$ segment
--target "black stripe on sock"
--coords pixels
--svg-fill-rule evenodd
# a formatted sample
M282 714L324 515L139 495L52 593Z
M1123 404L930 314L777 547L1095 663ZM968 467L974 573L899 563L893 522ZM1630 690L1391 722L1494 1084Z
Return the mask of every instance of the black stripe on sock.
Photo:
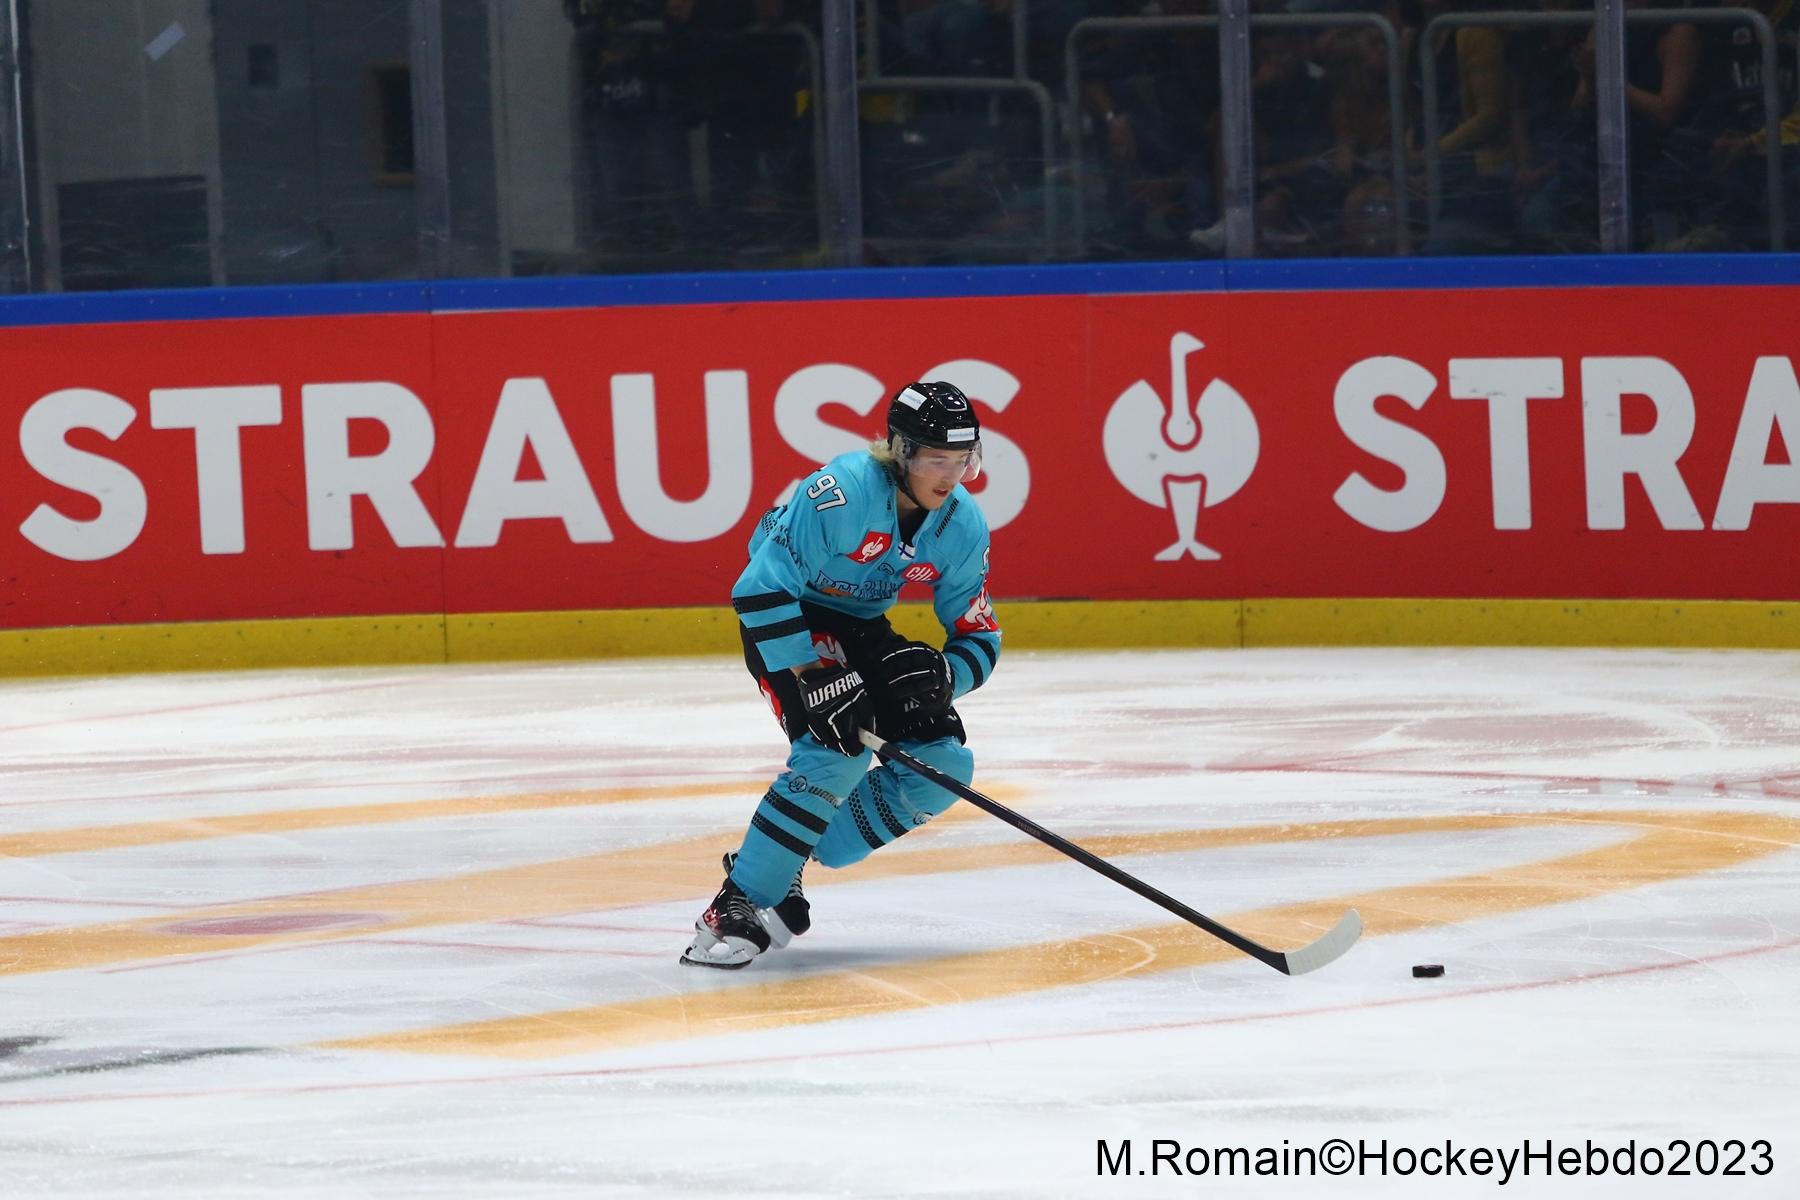
M903 836L908 830L907 826L898 821L882 793L879 783L872 782L871 791L872 800L883 823L895 839Z
M780 797L772 789L764 798L779 814L816 834L824 835L829 822Z
M946 653L957 657L969 668L972 678L972 687L979 687L985 680L987 671L974 654L961 644L952 644L946 648Z
M796 602L796 598L784 592L773 592L732 599L732 604L735 611L740 614L760 612Z
M802 616L757 627L745 625L745 629L752 641L757 642L808 632L810 627Z
M880 850L886 843L878 838L870 824L862 805L853 799L849 804L859 832L871 850Z
M812 851L813 847L804 843L774 824L759 812L753 815L751 822L752 827L763 834L778 845L804 860Z

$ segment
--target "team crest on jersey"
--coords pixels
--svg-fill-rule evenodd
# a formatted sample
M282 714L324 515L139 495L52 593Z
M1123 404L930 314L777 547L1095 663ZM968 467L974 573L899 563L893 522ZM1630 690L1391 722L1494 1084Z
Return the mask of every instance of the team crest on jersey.
M909 582L918 583L932 583L940 577L940 573L934 565L927 563L919 563L907 568L903 573L904 579Z
M892 542L892 535L878 531L868 531L858 549L849 553L847 557L861 564L871 564L885 554Z

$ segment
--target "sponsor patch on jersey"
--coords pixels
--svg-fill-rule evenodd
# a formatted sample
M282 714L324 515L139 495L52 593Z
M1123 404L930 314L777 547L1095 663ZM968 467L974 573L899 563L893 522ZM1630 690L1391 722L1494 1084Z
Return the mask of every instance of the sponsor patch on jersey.
M955 626L957 633L968 634L980 632L999 632L1000 628L986 588L984 586L980 593L974 598L965 614L956 620Z
M892 543L892 536L885 532L869 531L858 548L847 555L851 560L864 564L872 563L884 555Z
M907 568L903 573L904 579L909 582L918 583L930 583L940 578L940 573L936 567L928 563L920 563Z

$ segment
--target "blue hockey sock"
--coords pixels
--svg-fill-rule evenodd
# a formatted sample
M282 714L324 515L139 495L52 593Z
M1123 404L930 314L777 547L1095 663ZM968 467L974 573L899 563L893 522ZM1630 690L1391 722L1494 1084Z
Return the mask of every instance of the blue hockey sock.
M793 744L786 770L766 792L750 822L729 877L758 907L772 907L786 896L789 887L832 823L841 798L854 787L867 770L868 754L853 759L826 748L808 735Z
M839 809L822 837L817 841L814 855L825 867L847 867L949 808L957 797L904 766L885 764L865 774ZM944 738L931 742L900 747L923 762L965 784L973 778L973 755L955 738Z

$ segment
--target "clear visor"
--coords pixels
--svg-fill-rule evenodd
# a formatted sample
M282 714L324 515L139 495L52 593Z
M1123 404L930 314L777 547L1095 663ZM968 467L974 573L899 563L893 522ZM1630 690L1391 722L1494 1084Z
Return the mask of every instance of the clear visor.
M918 445L902 438L901 460L908 473L946 481L952 484L973 481L979 477L982 463L981 446L979 440L966 447L947 449Z

